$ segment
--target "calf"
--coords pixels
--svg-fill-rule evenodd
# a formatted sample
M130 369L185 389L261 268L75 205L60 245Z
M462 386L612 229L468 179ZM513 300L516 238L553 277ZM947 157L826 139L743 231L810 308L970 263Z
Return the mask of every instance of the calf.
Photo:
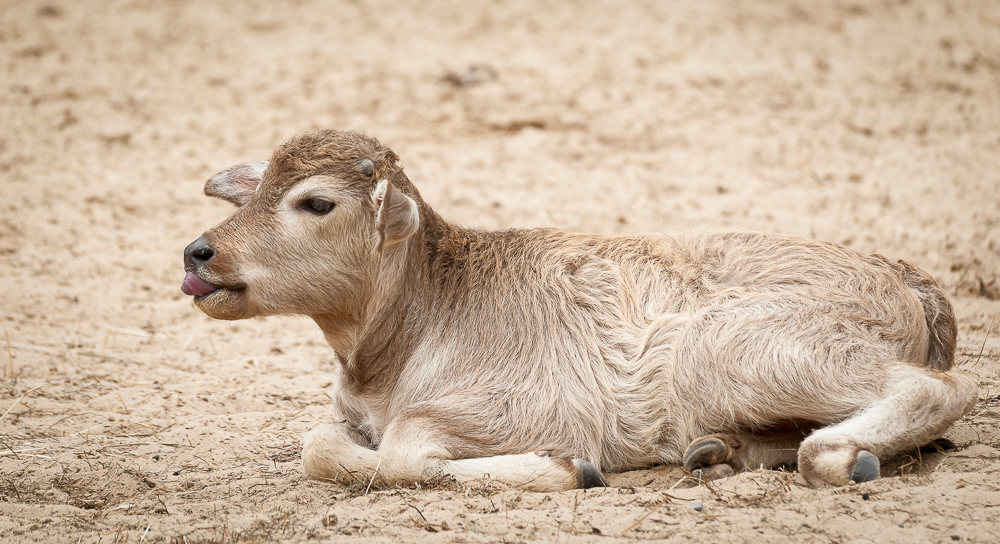
M932 277L907 262L865 255L832 244L749 232L599 236L550 229L485 231L449 224L426 204L404 173L397 155L374 139L357 133L324 130L302 133L277 149L270 160L237 165L209 179L204 192L237 204L236 213L186 247L183 289L208 316L227 320L279 314L307 315L317 322L341 363L333 424L320 425L305 435L302 460L308 476L344 482L377 473L390 484L449 477L463 483L486 476L517 486L544 491L607 485L601 471L621 471L663 463L682 463L687 470L711 480L745 469L795 463L810 485L838 485L879 477L879 459L935 440L977 401L977 383L953 369L956 329L952 307Z

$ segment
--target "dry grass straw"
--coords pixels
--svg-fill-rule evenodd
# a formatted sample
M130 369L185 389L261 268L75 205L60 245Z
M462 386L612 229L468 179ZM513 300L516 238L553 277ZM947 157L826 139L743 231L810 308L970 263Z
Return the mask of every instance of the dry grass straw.
M651 515L659 510L659 509L670 501L669 497L665 495L655 506L644 514L629 526L618 534L623 535L635 528Z
M30 389L23 394L0 416L0 421L19 403L30 393L44 387L44 384Z
M668 494L664 493L662 498L658 503L629 526L618 534L623 535L635 528L650 516L659 510L668 503L675 500L680 501L688 501L693 499L686 499Z
M374 471L368 484L365 491L364 495L367 496L371 488L371 486L378 474L379 469L381 464L381 458L380 456Z
M9 379L14 377L13 356L12 357L11 342L9 332L5 330L6 345L8 357L8 370L5 374L5 378Z
M125 415L130 415L131 410L128 407L120 393L116 393L116 394L120 401L125 411Z
M285 424L291 421L303 413L310 406L306 406L301 409L290 416L280 420L262 425L257 431L258 433L275 426ZM250 434L252 433L244 432L244 434Z
M103 341L100 356L104 357L109 340L112 335L120 335L129 336L152 339L156 338L163 339L167 339L168 337L161 333L136 329L131 329L116 327L109 327Z
M982 357L989 335L992 330L996 317L995 315L991 320L990 324L987 330L979 353L975 362L970 366L974 367L978 365Z

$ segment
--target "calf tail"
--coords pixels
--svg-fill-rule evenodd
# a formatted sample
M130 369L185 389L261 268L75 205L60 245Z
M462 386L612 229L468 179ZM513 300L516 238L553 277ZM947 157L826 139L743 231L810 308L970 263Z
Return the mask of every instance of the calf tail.
M907 261L899 260L902 270L902 278L915 292L923 307L928 331L927 366L937 370L948 370L953 367L957 338L957 328L954 310L943 290L931 276Z

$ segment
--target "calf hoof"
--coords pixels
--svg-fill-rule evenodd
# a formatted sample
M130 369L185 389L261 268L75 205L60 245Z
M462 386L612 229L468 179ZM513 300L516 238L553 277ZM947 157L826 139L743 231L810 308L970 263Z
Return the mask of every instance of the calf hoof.
M589 462L582 459L573 459L574 471L577 479L578 487L584 489L596 487L611 487L599 469Z
M699 481L699 483L705 483L721 479L730 477L736 474L735 470L730 466L726 464L717 464L695 469L691 471L691 476Z
M735 450L741 447L740 442L734 438L725 435L717 434L699 438L692 442L684 456L684 469L701 482L708 482L735 475L737 471L742 465L735 455Z
M860 450L857 455L857 459L851 470L851 474L850 479L856 483L871 481L880 477L880 462L877 456L865 450Z
M843 486L852 482L856 483L874 480L880 476L880 462L876 455L866 450L854 439L848 436L818 436L814 435L806 439L799 448L798 457L798 470L810 486L820 488L827 486Z
M699 438L692 442L684 456L684 469L689 472L697 468L720 464L731 460L733 456L733 449L739 446L739 442L732 438L724 435L712 435Z

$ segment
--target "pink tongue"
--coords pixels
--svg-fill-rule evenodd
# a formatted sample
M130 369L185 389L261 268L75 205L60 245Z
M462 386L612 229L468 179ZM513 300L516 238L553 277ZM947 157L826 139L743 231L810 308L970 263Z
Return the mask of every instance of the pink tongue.
M217 286L207 283L191 272L188 272L182 284L181 289L184 294L192 296L205 296L219 289Z

